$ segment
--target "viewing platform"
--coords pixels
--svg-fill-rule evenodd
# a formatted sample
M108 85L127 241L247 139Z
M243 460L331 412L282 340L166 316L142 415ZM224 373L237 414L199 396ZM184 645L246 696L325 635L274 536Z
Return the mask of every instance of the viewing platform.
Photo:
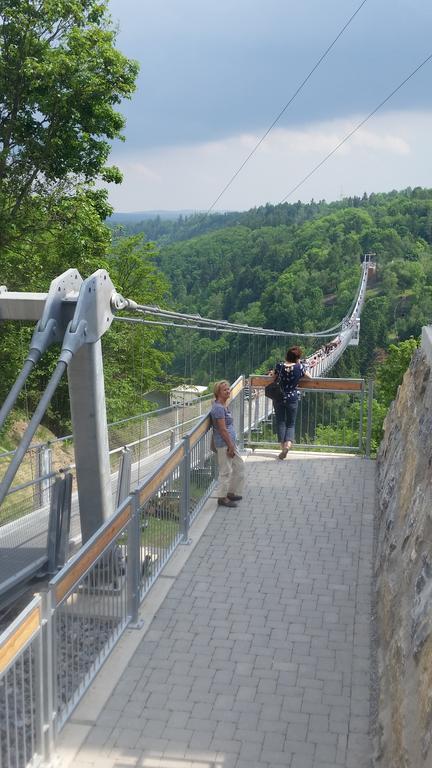
M140 607L141 629L128 628L60 734L57 752L59 768L126 768L277 768L369 768L372 752L370 735L371 687L371 603L375 465L372 460L348 455L291 452L285 461L276 461L274 451L257 451L246 456L246 493L236 509L219 508L211 496L190 531L191 542L178 548Z

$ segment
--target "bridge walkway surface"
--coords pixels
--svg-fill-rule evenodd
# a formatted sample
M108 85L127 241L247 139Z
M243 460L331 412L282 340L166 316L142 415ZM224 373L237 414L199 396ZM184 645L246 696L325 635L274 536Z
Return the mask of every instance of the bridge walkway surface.
M361 457L291 452L285 462L275 460L275 453L261 451L246 457L246 492L237 509L217 508L214 497L202 511L201 531L191 529L192 545L176 553L142 605L143 629L128 629L61 733L57 753L59 766L114 768L137 766L149 768L331 768L369 768L371 759L370 708L372 555L375 481L375 462Z

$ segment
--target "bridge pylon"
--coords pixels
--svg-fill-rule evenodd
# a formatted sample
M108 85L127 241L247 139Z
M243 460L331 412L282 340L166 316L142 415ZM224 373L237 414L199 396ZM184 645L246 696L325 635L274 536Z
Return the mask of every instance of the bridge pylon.
M52 342L63 342L56 368L7 471L0 485L0 505L6 495L52 396L67 367L82 537L84 543L112 514L112 495L101 337L110 326L116 310L122 307L123 299L116 291L107 272L100 269L84 281L75 270L69 271L54 281L48 294L36 293L8 293L3 286L0 295L0 319L38 321L30 348L28 363L12 389L13 397L8 396L3 412L7 417L31 369ZM70 290L72 277L78 290Z

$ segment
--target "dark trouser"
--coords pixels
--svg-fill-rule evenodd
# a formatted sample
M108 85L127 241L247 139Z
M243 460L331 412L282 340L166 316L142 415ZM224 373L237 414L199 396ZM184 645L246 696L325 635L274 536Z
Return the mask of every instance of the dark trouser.
M297 401L285 404L274 404L277 432L279 440L282 443L289 441L293 442L295 434L295 422L298 405L298 401Z

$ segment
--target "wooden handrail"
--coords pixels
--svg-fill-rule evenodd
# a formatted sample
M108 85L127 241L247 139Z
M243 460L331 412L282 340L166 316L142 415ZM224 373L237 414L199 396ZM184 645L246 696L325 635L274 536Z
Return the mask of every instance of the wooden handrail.
M206 432L210 429L211 425L211 419L209 414L198 426L194 428L190 435L190 448L192 448Z
M169 477L173 470L177 468L180 464L185 455L185 448L183 444L179 444L170 457L162 465L148 481L146 481L143 487L139 492L139 502L141 507L155 493L165 480Z
M129 496L129 501L123 509L113 520L108 522L96 540L84 547L82 552L80 552L72 559L69 567L65 566L59 574L60 578L51 580L54 586L55 605L57 606L65 597L68 593L80 580L85 573L94 565L98 558L109 545L120 533L130 519L132 514L132 504Z
M38 604L25 611L22 616L17 619L15 626L10 628L10 632L6 632L6 637L0 648L0 674L3 674L20 653L30 642L40 628L42 623L41 607L39 598L34 599L39 600Z
M300 379L296 388L310 390L342 392L360 392L364 390L364 379L317 378L306 378ZM249 380L251 388L262 388L266 386L273 380L273 376L266 375L260 376L251 376Z

